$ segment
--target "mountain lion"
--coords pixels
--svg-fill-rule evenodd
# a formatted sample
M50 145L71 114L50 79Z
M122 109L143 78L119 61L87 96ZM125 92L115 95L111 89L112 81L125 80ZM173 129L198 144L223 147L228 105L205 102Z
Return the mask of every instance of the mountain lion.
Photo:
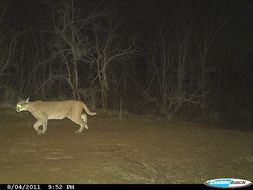
M68 118L77 124L81 126L76 132L76 133L80 133L82 132L84 128L88 129L87 120L87 115L84 113L82 113L83 109L85 110L87 114L92 116L97 114L95 112L91 112L88 108L83 102L75 100L55 101L47 101L45 102L41 101L29 102L29 98L26 100L22 100L18 102L16 106L16 110L17 112L24 111L29 111L38 121L34 124L34 128L37 132L39 134L43 134L46 132L47 128L47 123L49 119L62 119L67 117ZM39 130L39 128L42 124L43 130Z

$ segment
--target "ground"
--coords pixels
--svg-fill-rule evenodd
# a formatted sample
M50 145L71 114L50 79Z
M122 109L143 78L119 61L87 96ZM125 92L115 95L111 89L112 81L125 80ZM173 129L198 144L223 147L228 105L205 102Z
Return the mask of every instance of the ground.
M231 177L253 181L253 130L241 130L209 125L182 123L173 123L161 118L153 116L144 116L126 115L121 119L115 114L102 113L88 118L89 129L80 134L74 134L79 127L67 119L61 120L50 120L48 124L48 132L44 135L37 135L32 126L36 120L27 112L16 113L13 109L1 109L0 116L0 183L68 183L81 184L92 183L176 183L203 183L210 179L226 177Z

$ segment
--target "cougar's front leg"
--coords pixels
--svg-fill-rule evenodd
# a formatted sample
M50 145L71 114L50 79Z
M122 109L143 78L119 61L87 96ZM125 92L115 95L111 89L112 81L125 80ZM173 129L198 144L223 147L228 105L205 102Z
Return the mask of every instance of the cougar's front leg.
M33 125L35 126L33 126L35 130L36 130L38 134L41 134L42 132L42 130L39 130L39 128L44 122L39 120Z
M43 124L43 128L42 133L43 135L47 130L47 119Z

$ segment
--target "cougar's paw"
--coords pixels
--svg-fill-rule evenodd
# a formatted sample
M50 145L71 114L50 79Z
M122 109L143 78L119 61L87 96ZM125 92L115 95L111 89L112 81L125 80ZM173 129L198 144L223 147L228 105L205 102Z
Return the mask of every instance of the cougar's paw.
M77 134L79 134L83 132L79 130L78 130L74 132Z
M45 134L46 131L41 131L41 130L37 132L38 135L42 135Z

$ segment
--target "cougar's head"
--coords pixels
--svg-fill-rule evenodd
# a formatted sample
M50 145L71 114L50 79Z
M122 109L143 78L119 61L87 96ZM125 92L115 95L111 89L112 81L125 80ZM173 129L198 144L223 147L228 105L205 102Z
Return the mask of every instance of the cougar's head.
M21 100L17 103L16 107L16 111L18 112L22 111L26 111L28 106L29 98L25 99L27 100Z

